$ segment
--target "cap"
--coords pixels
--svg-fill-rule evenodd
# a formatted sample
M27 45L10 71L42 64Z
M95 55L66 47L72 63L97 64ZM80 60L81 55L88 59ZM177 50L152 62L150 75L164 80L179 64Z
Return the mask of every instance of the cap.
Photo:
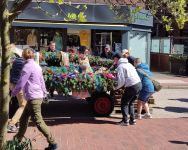
M127 53L129 53L129 50L127 49L123 49L121 54L124 55Z
M120 59L122 56L120 53L116 53L113 55L113 59L116 58Z
M108 44L106 44L105 48L106 48L110 49L110 45Z

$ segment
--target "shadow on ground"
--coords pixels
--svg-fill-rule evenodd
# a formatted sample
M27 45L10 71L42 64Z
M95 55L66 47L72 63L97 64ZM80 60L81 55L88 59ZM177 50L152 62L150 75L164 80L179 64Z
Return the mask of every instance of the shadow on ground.
M71 98L63 98L59 99L54 99L47 104L43 104L42 107L42 114L45 119L45 123L46 121L47 125L52 126L62 124L72 124L77 123L75 124L82 123L101 124L116 124L116 122L108 120L103 117L104 118L96 118L94 115L91 105L87 104L89 103L84 100L82 100ZM119 118L114 117L110 117L108 118L114 119L118 119L119 122ZM33 124L34 123L29 124L32 126Z
M180 98L176 99L168 99L171 100L183 102L188 102L188 99L186 98Z
M188 146L188 142L180 141L169 141L170 143L177 144L184 144Z
M169 106L164 108L160 107L155 107L155 106L152 108L157 109L164 109L166 111L178 113L188 113L188 108L182 107L171 107Z

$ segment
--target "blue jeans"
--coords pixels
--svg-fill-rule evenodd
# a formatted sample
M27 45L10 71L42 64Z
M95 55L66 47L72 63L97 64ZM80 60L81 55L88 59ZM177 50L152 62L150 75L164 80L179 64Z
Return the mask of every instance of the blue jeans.
M140 82L132 86L128 87L125 88L124 93L121 100L121 109L123 117L123 120L126 122L128 122L129 118L128 119L130 113L130 120L134 120L135 119L134 110L134 106L133 104L136 99L137 99L138 95L142 88L142 84Z

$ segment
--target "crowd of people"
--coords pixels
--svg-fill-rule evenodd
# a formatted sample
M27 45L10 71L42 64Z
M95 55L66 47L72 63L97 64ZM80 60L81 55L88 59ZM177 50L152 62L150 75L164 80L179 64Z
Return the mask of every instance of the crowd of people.
M38 129L46 138L49 144L46 150L52 150L57 149L58 146L53 135L51 133L48 127L45 123L41 114L41 105L44 98L46 98L48 93L46 89L45 83L42 72L42 68L34 60L34 50L31 48L27 48L23 50L22 55L20 53L14 61L12 65L10 83L11 96L13 97L16 96L19 104L19 107L14 116L9 120L7 128L9 132L18 132L15 136L17 139L21 141L26 131L30 117L36 125ZM101 57L106 58L113 59L114 63L109 69L116 68L117 72L117 86L114 90L118 90L123 87L124 91L121 100L122 120L116 124L123 126L134 125L136 124L136 119L148 118L152 118L152 117L149 111L148 102L150 96L154 93L154 89L153 84L149 78L145 74L152 77L152 75L147 64L141 62L141 59L132 57L127 49L123 49L121 53L115 53L111 51L109 46L107 45ZM78 52L80 73L86 72L87 73L94 73L90 65L88 57L90 51L84 46L79 46L81 47L77 50ZM66 53L67 52L62 52L61 55L64 61L59 63L62 65L69 66L69 58ZM55 42L51 41L47 50L47 52L55 52L56 50ZM137 108L137 115L135 115L134 107L133 103L138 99ZM143 107L146 113L142 116L142 109ZM15 123L20 123L19 129L18 130ZM53 95L53 90L51 91Z

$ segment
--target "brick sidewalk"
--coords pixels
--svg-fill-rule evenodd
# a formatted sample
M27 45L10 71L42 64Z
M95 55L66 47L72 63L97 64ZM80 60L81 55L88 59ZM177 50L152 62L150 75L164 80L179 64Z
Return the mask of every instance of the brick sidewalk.
M188 150L188 134L187 130L188 124L188 118L170 119L159 119L143 120L137 121L137 125L133 126L123 127L116 125L114 123L120 120L116 118L87 118L81 117L83 118L70 118L72 119L65 118L53 120L48 120L47 123L50 127L56 137L57 141L59 145L59 150ZM37 137L35 142L33 144L34 148L39 150L43 150L47 144L46 140L42 137ZM33 131L37 128L29 127L26 135L30 138L38 135L38 131ZM11 138L14 134L8 134L8 137Z

